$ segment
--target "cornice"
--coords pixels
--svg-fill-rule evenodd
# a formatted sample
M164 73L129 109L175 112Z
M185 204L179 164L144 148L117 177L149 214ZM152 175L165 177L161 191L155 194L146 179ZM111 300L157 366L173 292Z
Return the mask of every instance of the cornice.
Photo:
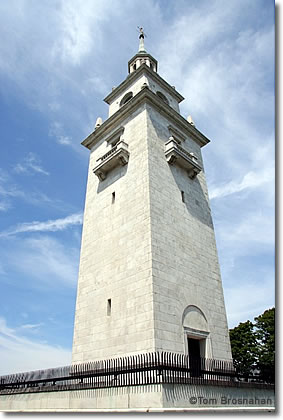
M132 73L128 75L126 79L107 96L103 100L108 104L112 103L114 99L127 89L127 86L131 85L134 81L138 79L142 74L147 73L151 76L150 77L158 83L174 97L179 103L184 100L184 97L178 92L160 76L149 67L145 64L142 64L139 68Z
M128 64L130 65L136 58L140 57L142 58L146 57L150 58L156 65L158 63L156 59L153 56L146 52L139 52L133 56L129 61Z
M171 107L165 103L147 87L145 87L128 102L120 108L117 112L113 114L98 128L85 139L81 144L89 149L91 149L98 141L109 133L113 129L113 125L117 127L124 122L125 118L129 116L142 104L146 103L154 107L157 111L163 115L180 130L195 141L198 144L202 147L211 141L197 129L193 126L183 117Z

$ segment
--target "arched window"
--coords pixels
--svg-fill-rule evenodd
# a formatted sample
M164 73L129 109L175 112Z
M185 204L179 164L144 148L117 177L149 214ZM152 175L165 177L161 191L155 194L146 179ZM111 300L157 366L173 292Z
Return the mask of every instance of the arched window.
M168 105L169 105L169 102L165 95L161 92L159 91L156 92L156 93L159 98Z
M120 107L126 104L133 96L133 92L128 92L128 93L124 95L124 96L120 102Z

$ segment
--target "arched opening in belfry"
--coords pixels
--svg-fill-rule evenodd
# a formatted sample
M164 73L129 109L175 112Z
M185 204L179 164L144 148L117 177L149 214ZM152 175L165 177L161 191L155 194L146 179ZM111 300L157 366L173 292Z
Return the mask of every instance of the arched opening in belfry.
M156 92L156 93L159 98L168 105L169 105L169 102L165 95L161 92L159 91Z
M133 96L133 92L128 92L128 93L124 95L124 96L120 102L120 107L124 105L131 100Z

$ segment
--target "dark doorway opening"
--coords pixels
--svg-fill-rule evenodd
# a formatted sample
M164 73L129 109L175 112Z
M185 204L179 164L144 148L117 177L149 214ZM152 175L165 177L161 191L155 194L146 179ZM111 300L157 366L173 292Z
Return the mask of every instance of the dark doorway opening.
M200 340L188 337L188 351L189 355L190 371L192 377L197 377L201 376L201 366L200 345Z

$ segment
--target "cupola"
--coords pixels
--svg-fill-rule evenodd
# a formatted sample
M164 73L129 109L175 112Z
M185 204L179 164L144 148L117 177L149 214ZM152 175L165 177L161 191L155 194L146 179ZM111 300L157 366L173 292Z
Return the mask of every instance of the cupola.
M139 68L142 64L146 64L149 67L155 72L157 72L157 66L158 62L151 55L147 53L145 49L144 42L145 35L143 29L144 28L139 27L140 34L139 37L139 48L138 52L128 63L128 69L129 73L132 73Z

